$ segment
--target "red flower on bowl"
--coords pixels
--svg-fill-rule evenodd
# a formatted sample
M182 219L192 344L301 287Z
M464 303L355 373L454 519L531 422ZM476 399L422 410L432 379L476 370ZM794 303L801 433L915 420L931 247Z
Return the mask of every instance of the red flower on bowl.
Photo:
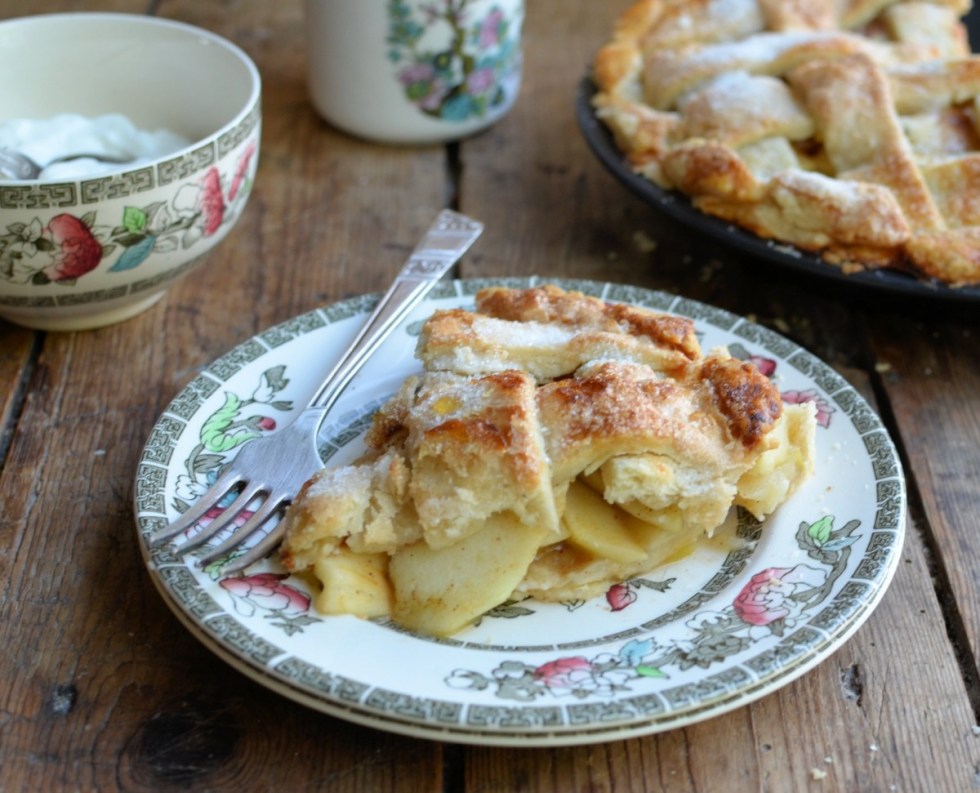
M35 275L35 281L40 283L57 282L71 282L94 269L103 258L103 248L101 243L95 238L90 229L81 219L68 214L59 214L49 221L46 231L56 249L53 263Z

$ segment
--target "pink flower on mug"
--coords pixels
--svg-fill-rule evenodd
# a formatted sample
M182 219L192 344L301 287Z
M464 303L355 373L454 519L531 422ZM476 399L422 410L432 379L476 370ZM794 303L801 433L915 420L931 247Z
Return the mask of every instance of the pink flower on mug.
M494 8L489 12L480 25L478 36L478 44L481 49L485 49L496 46L500 41L502 31L506 23L503 11L498 8Z
M466 79L466 87L469 92L475 96L490 92L495 89L496 84L493 70L489 68L475 69Z
M422 108L432 110L437 109L446 93L446 87L431 64L419 63L409 66L399 72L399 79L404 87L408 99Z
M442 0L438 3L422 3L415 10L404 0L390 0L388 7L387 59L396 66L406 98L425 114L446 121L459 122L486 116L492 108L501 107L508 99L510 78L519 76L519 26L513 25L502 8L495 4L480 20L467 13L468 0ZM428 36L429 31L437 31L433 38Z
M203 236L210 236L217 232L223 222L225 210L225 205L218 168L212 167L206 173L202 182L202 190L200 200L200 206L203 218Z
M283 582L289 576L282 574L260 573L247 576L223 578L218 584L233 596L236 610L246 616L252 616L258 612L266 611L268 616L285 617L295 617L306 613L310 606L310 596Z
M815 403L816 407L816 419L818 424L825 428L829 427L831 420L831 415L835 410L826 399L813 389L803 390L804 391L796 390L782 392L781 395L783 402L789 404L801 404L811 402Z
M41 280L48 282L70 282L93 270L101 261L103 254L102 244L96 239L88 225L78 218L68 214L60 214L51 219L46 230L56 249L53 263L40 272Z
M778 620L787 620L802 612L803 604L797 597L801 593L820 587L824 582L826 576L820 571L801 564L791 568L785 567L772 567L755 574L735 598L733 607L737 615L748 624L756 626L767 626Z
M433 4L426 4L419 7L424 17L426 25L430 25L439 20L444 16L444 11Z

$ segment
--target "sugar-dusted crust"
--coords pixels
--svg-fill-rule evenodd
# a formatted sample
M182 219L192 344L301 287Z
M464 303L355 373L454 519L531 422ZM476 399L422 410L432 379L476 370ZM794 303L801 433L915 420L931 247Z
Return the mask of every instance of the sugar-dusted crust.
M689 194L695 207L761 235L813 251L847 271L891 267L956 286L980 284L976 177L980 164L980 59L971 56L959 16L969 10L969 2L859 2L747 0L639 0L623 13L595 60L595 108L634 168L657 184Z
M483 290L477 296L476 312L452 310L438 312L425 324L419 344L419 357L430 371L452 371L463 375L517 368L542 381L566 375L589 361L600 359L635 360L662 371L680 371L701 354L692 322L686 319L644 310L622 304L612 304L581 294L569 294L552 285L535 289L521 290L494 288Z
M547 600L590 595L620 580L648 570L715 530L736 503L762 519L785 500L811 471L814 416L810 406L784 406L775 386L752 365L718 350L703 355L691 321L545 286L526 290L491 288L476 295L476 311L435 312L421 332L417 353L425 366L375 415L365 458L350 466L324 470L306 485L287 515L282 557L287 569L321 571L330 556L360 554L400 559L403 553L434 555L472 542L485 550L487 533L498 532L529 555L501 597L530 595ZM606 523L621 542L610 549L601 531L590 525L576 531L568 503L596 502L593 522ZM512 540L515 524L535 536L531 547ZM393 615L432 611L399 604L397 580ZM440 632L457 623L423 622L415 626ZM431 576L421 583L417 575L409 588L430 590ZM454 582L454 588L478 587L478 582Z

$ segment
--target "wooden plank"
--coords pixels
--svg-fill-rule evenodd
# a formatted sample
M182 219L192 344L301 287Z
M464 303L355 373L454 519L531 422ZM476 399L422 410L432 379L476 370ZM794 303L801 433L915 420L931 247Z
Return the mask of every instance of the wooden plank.
M5 0L0 10L0 19L28 16L43 13L107 12L118 13L149 13L154 5L154 0L44 0L43 5L35 0Z
M795 682L749 706L695 725L652 736L587 747L521 750L474 748L467 752L466 789L522 791L595 790L693 791L714 790L915 790L956 791L969 789L975 780L976 720L955 651L947 639L940 606L931 587L929 555L917 533L910 533L894 583L866 624L836 653Z
M633 284L711 303L772 325L810 347L817 341L850 339L853 314L836 293L821 289L820 284L787 277L773 266L742 257L738 251L673 220L623 187L592 154L579 128L575 113L575 97L599 46L605 41L617 13L630 5L629 0L608 4L576 2L573 7L548 0L527 6L524 79L520 96L512 112L488 131L462 144L460 206L488 225L483 239L463 266L466 277L529 275L582 278ZM855 345L846 343L827 348L831 364L840 356L846 365L855 365Z
M172 0L161 4L160 15L194 23L220 33L243 48L258 64L263 80L263 133L255 188L239 225L199 270L168 293L162 337L175 341L184 361L207 362L259 330L313 308L351 296L384 289L443 204L445 192L445 152L440 146L421 149L383 147L361 141L333 129L315 115L306 95L303 17L300 4L243 4L234 15L221 5ZM221 321L208 327L205 310L221 315ZM170 387L178 388L189 378L185 368Z
M872 354L865 348L867 307L754 266L670 223L624 191L590 156L570 115L573 89L618 8L579 0L537 0L529 6L525 87L517 109L495 128L461 145L460 207L488 223L487 232L464 264L465 275L579 275L667 288L750 315L804 343L869 393L868 377L879 376L886 415L894 415L921 500L894 584L866 625L830 659L774 695L710 721L650 737L580 748L522 750L449 747L357 727L308 710L248 680L212 655L173 617L148 581L135 543L129 499L139 447L163 406L204 365L264 327L326 302L383 287L449 192L442 148L392 149L359 142L319 122L306 99L300 3L163 1L158 13L210 28L236 41L257 60L266 84L264 143L255 191L240 225L200 269L146 314L117 327L82 334L47 334L42 348L31 352L33 334L4 326L0 376L29 374L18 426L0 482L0 675L0 763L4 789L158 789L489 790L956 790L975 788L977 759L975 668L977 625L975 531L976 487L968 473L977 470L975 322L930 318L910 322L901 314L871 317ZM36 13L36 0L11 0L2 13ZM970 643L958 649L947 638L958 620ZM98 7L142 11L150 4L114 1ZM96 5L45 0L44 11ZM892 367L875 374L875 360Z
M870 335L879 370L880 385L901 432L898 439L908 460L914 492L921 498L925 521L922 526L934 557L935 575L940 592L955 609L949 616L952 631L963 631L965 660L975 665L980 653L980 535L977 531L980 497L977 484L980 473L980 332L975 317L964 311L923 310L898 313L875 311L869 318ZM975 704L980 708L980 689Z
M571 276L628 283L676 291L678 283L697 283L727 267L717 258L718 247L659 214L621 187L591 154L576 123L574 103L579 83L586 75L593 56L606 37L616 13L629 3L586 3L563 4L548 0L528 4L524 42L524 76L520 95L510 114L484 133L465 142L461 149L461 207L488 224L484 238L463 269L467 277L512 275Z
M120 329L54 337L39 365L30 398L3 482L2 589L0 620L4 633L0 662L3 674L3 786L8 790L113 789L156 790L165 785L230 787L243 779L251 790L267 785L300 788L318 773L335 790L392 789L391 778L436 778L440 770L430 751L420 751L412 742L345 725L338 730L334 719L314 713L246 680L212 655L176 621L151 586L135 544L129 497L146 397L105 372L107 356L138 361L143 343ZM145 382L152 362L131 368L125 378ZM70 454L58 439L71 438Z
M302 68L302 20L298 4L248 3L229 6L186 1L158 3L160 15L207 27L239 42L256 59L266 84L264 143L254 193L239 225L201 267L148 312L124 324L87 333L50 335L28 388L21 422L0 487L3 506L0 536L0 674L6 682L0 696L4 790L158 790L162 787L245 789L424 790L442 786L440 746L336 722L254 684L216 658L171 615L151 584L136 546L130 496L140 448L162 408L199 368L258 330L332 300L383 288L443 203L445 151L386 149L342 136L319 121L307 103Z
M870 621L837 653L796 682L750 706L697 725L659 735L600 746L549 750L469 749L467 754L466 789L545 790L963 790L975 784L975 714L955 648L949 642L930 575L930 553L917 534L911 533L895 583ZM489 224L486 239L464 268L466 276L513 275L574 276L626 282L676 292L745 314L797 340L842 371L869 396L873 362L861 343L861 310L853 295L762 268L668 220L633 197L597 164L577 130L571 105L575 87L618 8L626 6L540 0L529 7L525 85L512 115L462 147L462 207ZM519 217L508 211L508 195L525 196ZM965 367L962 345L952 344L949 356ZM961 492L976 493L972 480Z
M32 362L32 348L40 337L33 332L15 326L0 319L0 471L3 466L3 456L14 430L17 410L28 368ZM109 0L105 2L91 2L71 0L53 0L44 4L43 13L72 12L94 10L109 12L143 13L151 6L151 0ZM0 21L37 14L40 10L36 0L5 0L0 9Z
M10 324L0 319L0 470L2 470L4 457L14 430L18 412L29 370L33 363L34 348L40 337L36 332Z
M974 782L976 755L975 717L969 703L956 658L944 634L940 610L929 584L928 562L920 540L913 534L908 542L894 583L869 621L838 652L798 680L751 705L695 725L652 736L585 747L521 750L474 748L467 753L466 789L521 791L608 790L679 791L729 790L911 790L956 791L969 789Z

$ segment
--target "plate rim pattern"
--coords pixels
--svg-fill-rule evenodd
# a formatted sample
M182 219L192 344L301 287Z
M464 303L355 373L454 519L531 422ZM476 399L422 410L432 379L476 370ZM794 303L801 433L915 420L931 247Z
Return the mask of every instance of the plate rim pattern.
M230 665L268 688L319 711L387 731L450 742L516 746L573 745L645 735L699 721L751 702L799 677L837 649L862 624L881 599L897 567L905 534L906 495L904 474L896 449L879 417L847 380L811 353L785 337L726 310L666 292L610 282L533 276L457 280L441 283L425 302L469 298L485 286L503 285L525 287L547 282L607 299L685 315L772 351L819 386L853 425L872 464L876 484L874 525L869 527L869 553L819 613L768 650L703 676L697 684L599 701L527 705L519 704L486 705L414 696L349 679L304 661L250 630L200 586L188 564L165 547L149 550L144 538L166 520L165 489L176 443L194 415L229 379L288 342L347 318L367 313L379 295L366 295L341 301L299 315L253 336L209 364L174 397L153 427L138 461L133 499L140 549L154 584L168 606L199 641Z

